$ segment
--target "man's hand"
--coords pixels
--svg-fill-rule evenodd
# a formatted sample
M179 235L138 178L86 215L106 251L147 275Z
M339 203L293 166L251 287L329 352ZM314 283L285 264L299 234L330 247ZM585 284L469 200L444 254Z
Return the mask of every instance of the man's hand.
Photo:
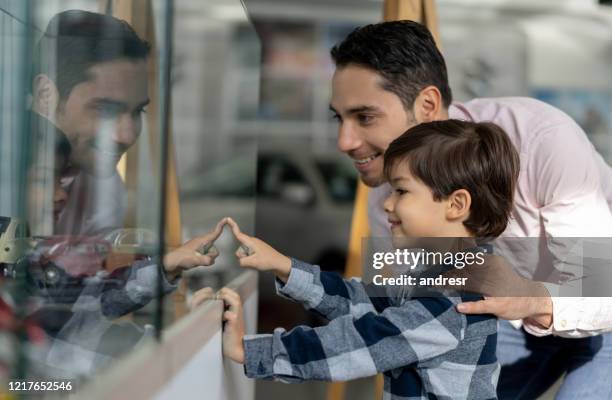
M182 271L199 266L208 266L212 265L219 254L215 247L211 247L207 253L203 254L199 252L204 246L215 241L221 234L224 226L227 222L227 218L222 218L211 232L188 241L180 247L166 254L163 261L164 267L168 277L172 280L176 278Z
M266 243L256 238L247 235L241 232L239 226L229 217L227 222L236 238L242 245L236 252L241 267L247 267L256 269L260 271L273 271L284 283L288 279L291 268L291 259L280 253Z
M552 325L552 301L546 288L540 283L529 280L521 276L500 256L488 255L482 265L474 264L468 266L461 270L457 269L450 271L443 276L447 277L468 278L462 290L482 294L485 298L484 300L462 303L457 306L458 311L467 314L494 314L499 318L508 320L525 319L545 329Z
M221 288L217 294L217 298L224 301L226 309L223 314L223 321L225 322L222 339L223 355L238 363L244 364L245 360L243 338L245 333L243 309L240 297L236 292L228 288Z
M509 320L514 320L523 319L543 329L549 328L552 323L552 302L550 297L486 297L482 300L462 303L456 306L458 311L467 314L493 314L502 319Z

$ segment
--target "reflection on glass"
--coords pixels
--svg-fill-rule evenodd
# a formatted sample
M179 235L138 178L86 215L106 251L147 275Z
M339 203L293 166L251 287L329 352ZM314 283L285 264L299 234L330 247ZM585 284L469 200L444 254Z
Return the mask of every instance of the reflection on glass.
M261 49L259 39L240 1L192 0L177 0L175 4L175 26L172 125L176 145L178 177L181 196L182 239L188 239L209 231L221 217L230 216L237 221L245 232L253 233L255 222L255 199L257 154L257 136L240 122L256 118L259 113L259 88ZM239 244L227 229L214 243L220 254L211 268L196 268L184 274L187 289L184 295L188 299L192 292L204 286L219 288L241 272L234 255Z
M152 98L149 80L151 45L126 22L113 16L96 13L98 1L81 2L92 11L52 9L48 3L1 2L3 14L1 28L3 34L15 31L14 25L28 27L32 32L33 42L22 41L22 50L2 46L3 59L21 52L34 54L31 67L23 61L17 68L32 72L25 84L2 94L2 104L9 104L19 93L31 90L28 110L18 110L27 122L10 137L3 129L0 139L3 147L10 146L17 156L1 164L22 172L23 179L7 179L5 174L0 175L1 192L24 191L25 203L23 208L3 203L0 220L0 312L10 317L0 327L3 340L13 343L14 352L0 355L3 378L59 378L72 380L74 387L131 350L152 333L152 311L157 299L159 276L163 294L175 290L182 263L170 260L163 272L156 261L160 251L158 234L160 221L159 156L153 149L159 149L159 138L148 133L157 116L147 124L145 111ZM36 23L16 13L24 4L33 8L28 11L37 16ZM145 173L138 174L138 165L148 165ZM2 73L2 84L9 82L10 76ZM3 121L11 109L2 107ZM129 150L135 154L120 162ZM28 138L20 144L13 137ZM38 20L45 20L41 28L37 27Z

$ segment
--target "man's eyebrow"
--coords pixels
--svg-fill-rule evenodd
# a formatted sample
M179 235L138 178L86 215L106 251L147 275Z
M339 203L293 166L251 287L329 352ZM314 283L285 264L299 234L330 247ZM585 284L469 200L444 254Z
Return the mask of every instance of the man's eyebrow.
M374 106L360 105L362 106L357 106L347 109L346 112L348 114L355 114L365 112L377 112L379 113L383 111L378 107ZM330 104L329 108L332 112L337 113L338 113L336 109L331 105Z
M128 107L127 103L120 101L108 98L95 98L91 100L92 105L93 104L107 106L111 106L124 110L128 108Z
M111 106L123 110L129 109L129 105L125 102L108 98L95 98L91 100L91 103L98 105ZM147 106L150 102L150 98L148 98L141 103L135 108L138 109L143 108Z

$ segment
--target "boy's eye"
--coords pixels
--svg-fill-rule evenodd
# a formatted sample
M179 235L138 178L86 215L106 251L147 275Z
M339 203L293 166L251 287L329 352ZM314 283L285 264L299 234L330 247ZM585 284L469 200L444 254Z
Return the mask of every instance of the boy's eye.
M404 189L396 188L395 191L398 195L402 195L408 192L408 191Z
M341 116L339 114L335 113L331 115L331 119L337 122L340 122L341 120Z

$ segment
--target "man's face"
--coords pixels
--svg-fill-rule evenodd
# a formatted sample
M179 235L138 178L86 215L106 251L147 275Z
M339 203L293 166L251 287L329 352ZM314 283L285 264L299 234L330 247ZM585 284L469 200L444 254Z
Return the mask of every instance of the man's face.
M64 131L72 146L72 164L97 175L108 176L112 174L120 158L137 139L141 131L144 108L148 103L147 70L145 60L131 60L123 59L93 65L88 71L92 78L74 86L67 98L61 101L54 119L58 128Z
M354 164L365 184L372 187L380 186L385 180L383 174L383 153L391 142L416 123L411 113L407 112L398 96L382 88L382 77L370 69L354 65L349 65L337 69L334 74L332 82L332 97L330 107L339 123L337 145L340 151L345 153L354 160Z

